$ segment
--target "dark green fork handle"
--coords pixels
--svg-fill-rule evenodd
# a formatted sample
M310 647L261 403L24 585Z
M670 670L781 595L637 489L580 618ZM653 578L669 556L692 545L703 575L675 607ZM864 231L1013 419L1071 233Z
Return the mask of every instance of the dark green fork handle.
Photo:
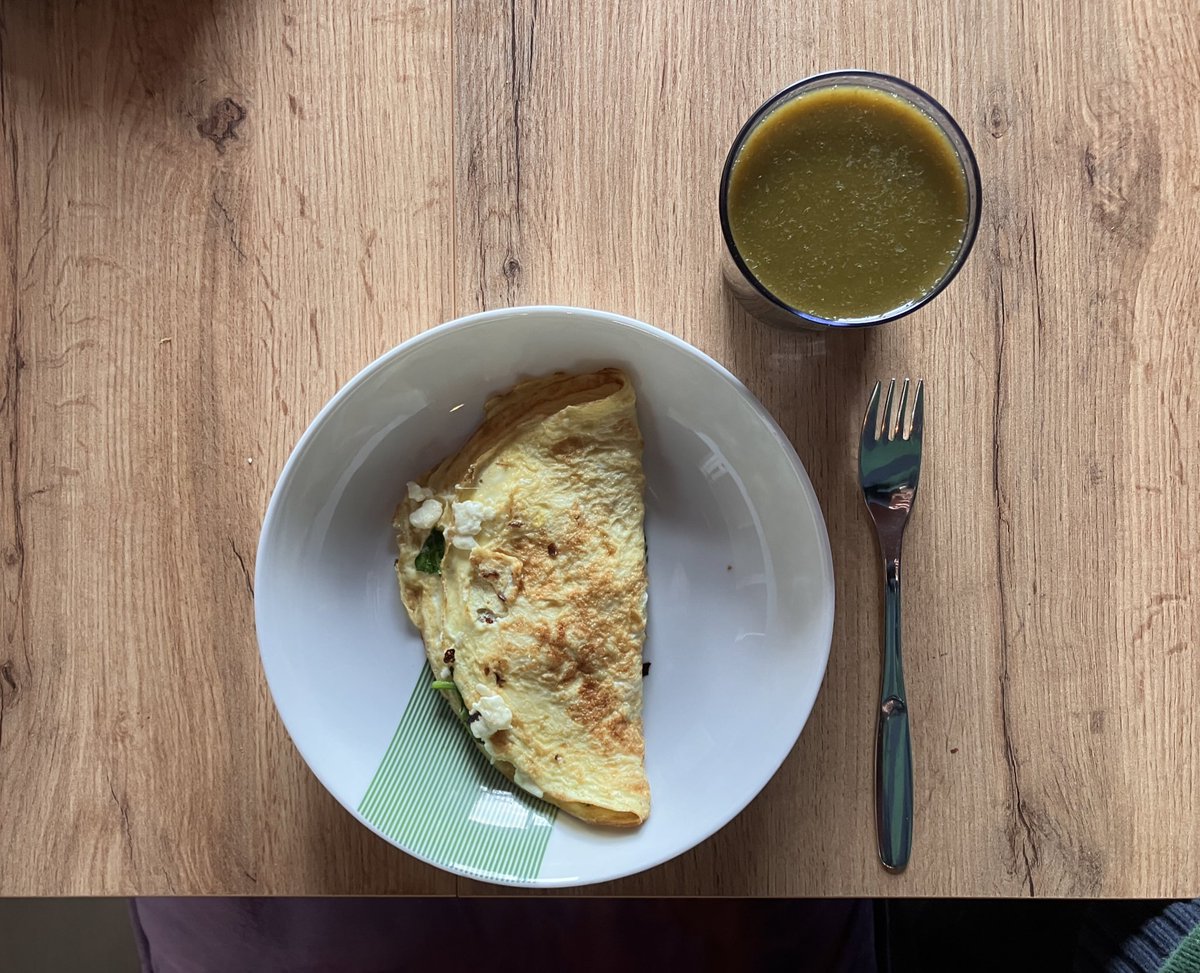
M885 604L885 638L882 674L880 711L878 715L876 749L876 807L879 854L885 869L896 872L903 871L910 859L913 807L913 784L911 742L901 655L901 596L899 562L897 558L885 560L886 587Z

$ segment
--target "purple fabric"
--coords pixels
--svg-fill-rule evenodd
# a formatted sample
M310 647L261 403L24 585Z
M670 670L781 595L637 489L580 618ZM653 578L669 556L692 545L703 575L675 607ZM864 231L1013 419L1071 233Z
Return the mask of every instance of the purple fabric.
M508 970L567 969L574 973L615 968L709 971L782 969L861 973L875 971L872 905L867 900L556 899L140 898L130 905L144 973L383 973L440 968L467 973L501 973Z

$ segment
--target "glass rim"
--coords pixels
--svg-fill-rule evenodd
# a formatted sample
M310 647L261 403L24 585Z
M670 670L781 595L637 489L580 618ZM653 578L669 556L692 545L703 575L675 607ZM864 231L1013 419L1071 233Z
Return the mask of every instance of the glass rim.
M741 274L761 296L781 310L805 323L823 328L848 329L877 326L905 317L929 303L947 287L960 271L973 247L981 220L982 202L982 182L979 168L971 143L951 113L933 97L916 85L890 74L860 69L838 69L813 74L790 84L769 97L756 109L742 126L734 139L723 166L719 190L719 215L726 250ZM745 141L763 119L780 104L798 91L820 82L840 79L861 81L880 90L879 81L897 86L909 96L907 100L926 115L945 135L963 166L964 176L968 184L968 224L955 258L938 282L921 298L879 315L855 319L829 319L794 307L770 291L747 266L733 237L728 214L728 193L730 177L737 157ZM971 207L972 189L975 202Z

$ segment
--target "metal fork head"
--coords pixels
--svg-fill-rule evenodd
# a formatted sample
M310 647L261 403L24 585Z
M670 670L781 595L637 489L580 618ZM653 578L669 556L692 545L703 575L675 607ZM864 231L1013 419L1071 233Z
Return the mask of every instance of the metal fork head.
M859 463L860 481L868 509L879 531L881 544L891 540L898 544L918 488L923 438L923 381L917 380L910 413L909 408L910 379L903 380L897 409L892 409L896 380L889 381L881 415L880 406L882 383L876 382L864 419L860 442Z

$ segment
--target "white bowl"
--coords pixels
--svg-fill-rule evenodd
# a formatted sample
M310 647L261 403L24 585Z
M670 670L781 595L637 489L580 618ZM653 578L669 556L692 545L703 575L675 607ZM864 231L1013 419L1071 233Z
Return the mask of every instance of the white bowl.
M815 700L827 664L834 612L833 570L825 525L811 484L795 452L765 409L736 378L704 354L668 333L616 314L560 307L531 307L474 314L427 331L377 359L337 393L305 432L279 478L264 521L256 568L256 621L263 666L281 717L309 767L341 804L367 826L410 854L462 875L511 885L557 887L607 881L657 865L700 843L739 813L770 779L797 740ZM527 375L619 365L633 378L645 444L649 601L645 691L646 764L652 792L651 818L637 830L617 830L585 825L513 789L476 754L428 681L420 639L402 610L395 579L391 514L408 481L457 448L480 422L485 399Z

